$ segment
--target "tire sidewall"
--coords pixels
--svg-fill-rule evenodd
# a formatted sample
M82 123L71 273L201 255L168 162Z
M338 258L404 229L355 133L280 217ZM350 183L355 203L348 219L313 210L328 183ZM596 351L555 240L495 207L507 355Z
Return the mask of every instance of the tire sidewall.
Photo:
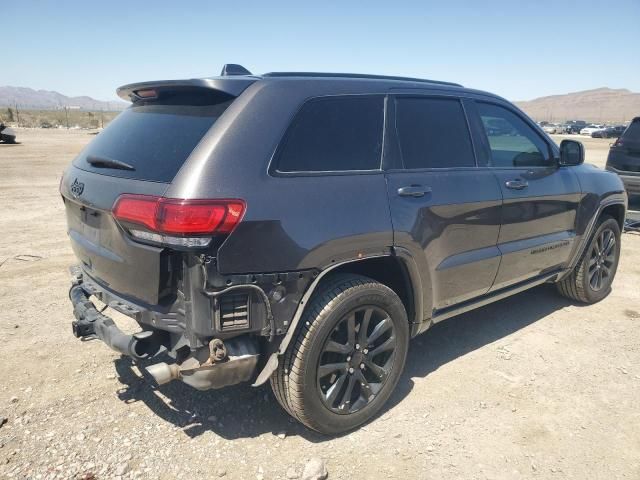
M409 332L407 316L403 304L394 292L382 285L372 285L354 292L345 292L338 296L338 303L324 308L321 314L315 321L321 322L305 354L305 360L303 368L304 383L302 396L305 408L312 412L313 417L323 428L324 432L344 432L357 427L373 417L386 402L392 393L401 375L406 358L409 340ZM389 377L377 397L360 410L351 414L337 414L329 410L320 399L317 387L317 368L325 341L340 320L351 311L369 305L385 309L393 322L396 336L396 349L394 361Z

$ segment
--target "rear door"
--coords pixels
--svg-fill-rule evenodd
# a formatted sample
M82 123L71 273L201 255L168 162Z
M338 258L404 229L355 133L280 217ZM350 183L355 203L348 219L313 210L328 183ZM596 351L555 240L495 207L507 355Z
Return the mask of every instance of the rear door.
M165 249L133 242L114 219L111 211L118 197L124 193L161 196L195 147L234 98L213 90L195 89L184 91L161 93L157 99L134 104L115 118L78 156L64 174L61 190L65 204L69 235L74 252L81 263L85 273L108 288L149 304L157 304L171 282L171 259Z
M483 127L477 144L482 145L490 166L498 180L503 198L502 218L498 244L503 258L492 290L496 290L566 265L570 258L575 237L576 216L581 193L577 178L570 168L558 166L553 146L533 126L527 119L514 109L504 104L477 101L470 107L471 113L477 115ZM500 123L501 129L493 128Z
M492 285L498 269L501 254L496 246L500 227L501 190L492 171L477 166L473 145L462 102L459 98L447 96L396 95L390 99L385 147L385 159L388 193L394 230L394 245L408 249L418 263L424 278L425 300L425 315L430 316L434 310L451 306L487 292Z

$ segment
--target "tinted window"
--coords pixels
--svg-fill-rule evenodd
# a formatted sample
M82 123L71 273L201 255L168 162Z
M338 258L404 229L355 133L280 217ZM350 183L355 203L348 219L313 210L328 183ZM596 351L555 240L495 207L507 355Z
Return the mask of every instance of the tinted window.
M628 127L624 132L622 138L625 140L630 140L636 142L640 142L640 120L634 120Z
M475 166L475 160L465 116L460 101L452 99L417 98L397 98L396 103L396 127L402 160L406 169L461 167Z
M296 116L285 137L278 156L278 170L282 172L315 171L373 170L380 169L383 125L384 97L373 97L345 96L313 99L305 104Z
M492 158L491 165L497 167L546 166L550 164L549 150L547 145L537 133L522 119L508 109L492 104L478 103L478 109L489 143Z
M98 173L121 177L163 182L170 182L201 139L231 102L231 98L225 95L223 99L219 94L204 92L200 94L189 93L166 95L159 100L143 105L133 105L117 116L82 152L74 162L77 167ZM123 162L132 166L135 170L128 170L109 168L100 168L87 162L87 157L103 158Z

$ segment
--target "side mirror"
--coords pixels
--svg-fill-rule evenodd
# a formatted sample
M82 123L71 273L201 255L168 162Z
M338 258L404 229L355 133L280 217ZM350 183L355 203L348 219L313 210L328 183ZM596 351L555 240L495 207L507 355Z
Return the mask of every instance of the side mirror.
M582 164L584 161L584 147L582 143L578 141L565 139L560 144L560 155L559 166L574 166Z

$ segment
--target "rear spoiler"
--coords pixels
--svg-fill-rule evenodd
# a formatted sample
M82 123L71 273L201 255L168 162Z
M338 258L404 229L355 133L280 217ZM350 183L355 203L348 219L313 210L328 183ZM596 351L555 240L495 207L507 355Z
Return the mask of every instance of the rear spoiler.
M235 97L239 96L246 88L259 79L259 77L251 76L230 76L201 79L171 80L154 81L128 84L120 87L115 91L119 97L126 101L130 101L134 102L143 98L137 95L137 91L156 89L193 88L199 88L219 91Z

